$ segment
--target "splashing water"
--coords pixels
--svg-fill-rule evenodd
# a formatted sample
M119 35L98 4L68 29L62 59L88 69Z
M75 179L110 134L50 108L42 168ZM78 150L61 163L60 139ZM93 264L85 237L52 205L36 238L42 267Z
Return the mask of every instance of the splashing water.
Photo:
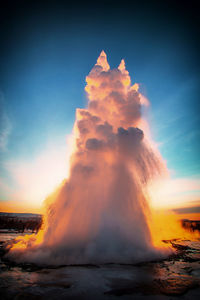
M102 51L94 67L86 78L87 84L85 88L88 96L88 107L84 109L77 109L73 135L74 147L70 162L70 175L47 200L47 207L44 228L36 237L24 239L15 244L9 253L12 258L17 256L19 260L58 264L121 262L127 263L150 259L158 255L163 251L157 249L153 244L149 226L150 210L148 204L147 185L152 179L166 171L165 165L158 151L148 135L148 124L142 119L141 110L142 106L148 104L147 100L138 92L138 84L131 85L130 77L123 59L117 69L110 69L105 52Z

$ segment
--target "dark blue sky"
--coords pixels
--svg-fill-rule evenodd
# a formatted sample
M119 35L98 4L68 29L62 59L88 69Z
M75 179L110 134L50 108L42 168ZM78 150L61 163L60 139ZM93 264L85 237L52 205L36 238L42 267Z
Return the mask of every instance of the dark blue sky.
M75 116L75 108L86 106L86 99L84 91L85 77L90 71L102 49L107 53L109 63L112 68L117 67L123 57L133 82L140 83L140 91L150 100L151 105L149 117L154 138L159 143L161 152L168 164L173 176L178 177L198 177L200 172L199 145L200 136L199 101L199 39L197 1L132 1L108 1L73 3L59 1L5 1L5 6L1 10L0 90L1 104L0 123L0 168L3 190L1 200L7 199L10 192L5 190L5 186L17 186L15 177L10 170L13 162L31 161L41 153L48 143L55 144L64 139L66 134L71 132Z

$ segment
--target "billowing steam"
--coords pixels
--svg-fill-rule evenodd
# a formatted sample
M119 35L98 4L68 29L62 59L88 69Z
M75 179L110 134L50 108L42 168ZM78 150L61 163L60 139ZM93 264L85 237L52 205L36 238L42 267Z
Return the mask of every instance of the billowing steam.
M147 185L150 180L163 171L164 165L160 156L141 128L144 124L141 114L141 107L146 103L139 92L137 83L132 86L129 74L125 67L123 59L118 68L111 70L104 51L102 51L94 67L86 78L87 85L85 89L88 95L89 102L87 109L77 109L73 136L75 146L71 158L70 176L49 198L45 222L44 232L39 233L43 239L32 238L15 245L8 255L17 255L18 259L55 264L69 264L113 262L134 262L148 259L158 254L158 250L153 246L148 220L150 213L147 201ZM23 243L24 249L19 248Z

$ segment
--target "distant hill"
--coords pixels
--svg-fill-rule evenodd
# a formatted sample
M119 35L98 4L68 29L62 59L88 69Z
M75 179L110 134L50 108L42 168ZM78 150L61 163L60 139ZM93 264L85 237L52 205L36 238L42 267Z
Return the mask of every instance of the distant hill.
M29 230L31 230L33 232L37 232L40 228L42 224L42 216L41 214L23 213L14 213L0 212L0 230L13 230L17 231L22 232Z
M0 217L3 216L10 217L25 218L41 218L42 216L41 214L25 213L12 213L4 212L0 212Z

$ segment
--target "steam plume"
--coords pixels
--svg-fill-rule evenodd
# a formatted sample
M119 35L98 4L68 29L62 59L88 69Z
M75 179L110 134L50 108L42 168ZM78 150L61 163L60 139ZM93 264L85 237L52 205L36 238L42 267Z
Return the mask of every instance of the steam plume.
M130 77L123 59L117 69L110 69L105 52L102 51L94 67L86 78L87 84L85 88L89 100L87 109L77 109L74 130L74 138L75 148L71 156L70 176L49 198L42 241L38 242L30 239L25 243L25 250L17 246L12 249L9 255L19 255L20 260L29 260L56 264L69 263L135 262L151 258L158 253L152 243L151 235L148 223L149 213L146 190L148 182L154 177L162 172L163 163L161 158L143 131L139 128L143 122L141 114L141 107L146 104L138 90L138 84L131 85Z

